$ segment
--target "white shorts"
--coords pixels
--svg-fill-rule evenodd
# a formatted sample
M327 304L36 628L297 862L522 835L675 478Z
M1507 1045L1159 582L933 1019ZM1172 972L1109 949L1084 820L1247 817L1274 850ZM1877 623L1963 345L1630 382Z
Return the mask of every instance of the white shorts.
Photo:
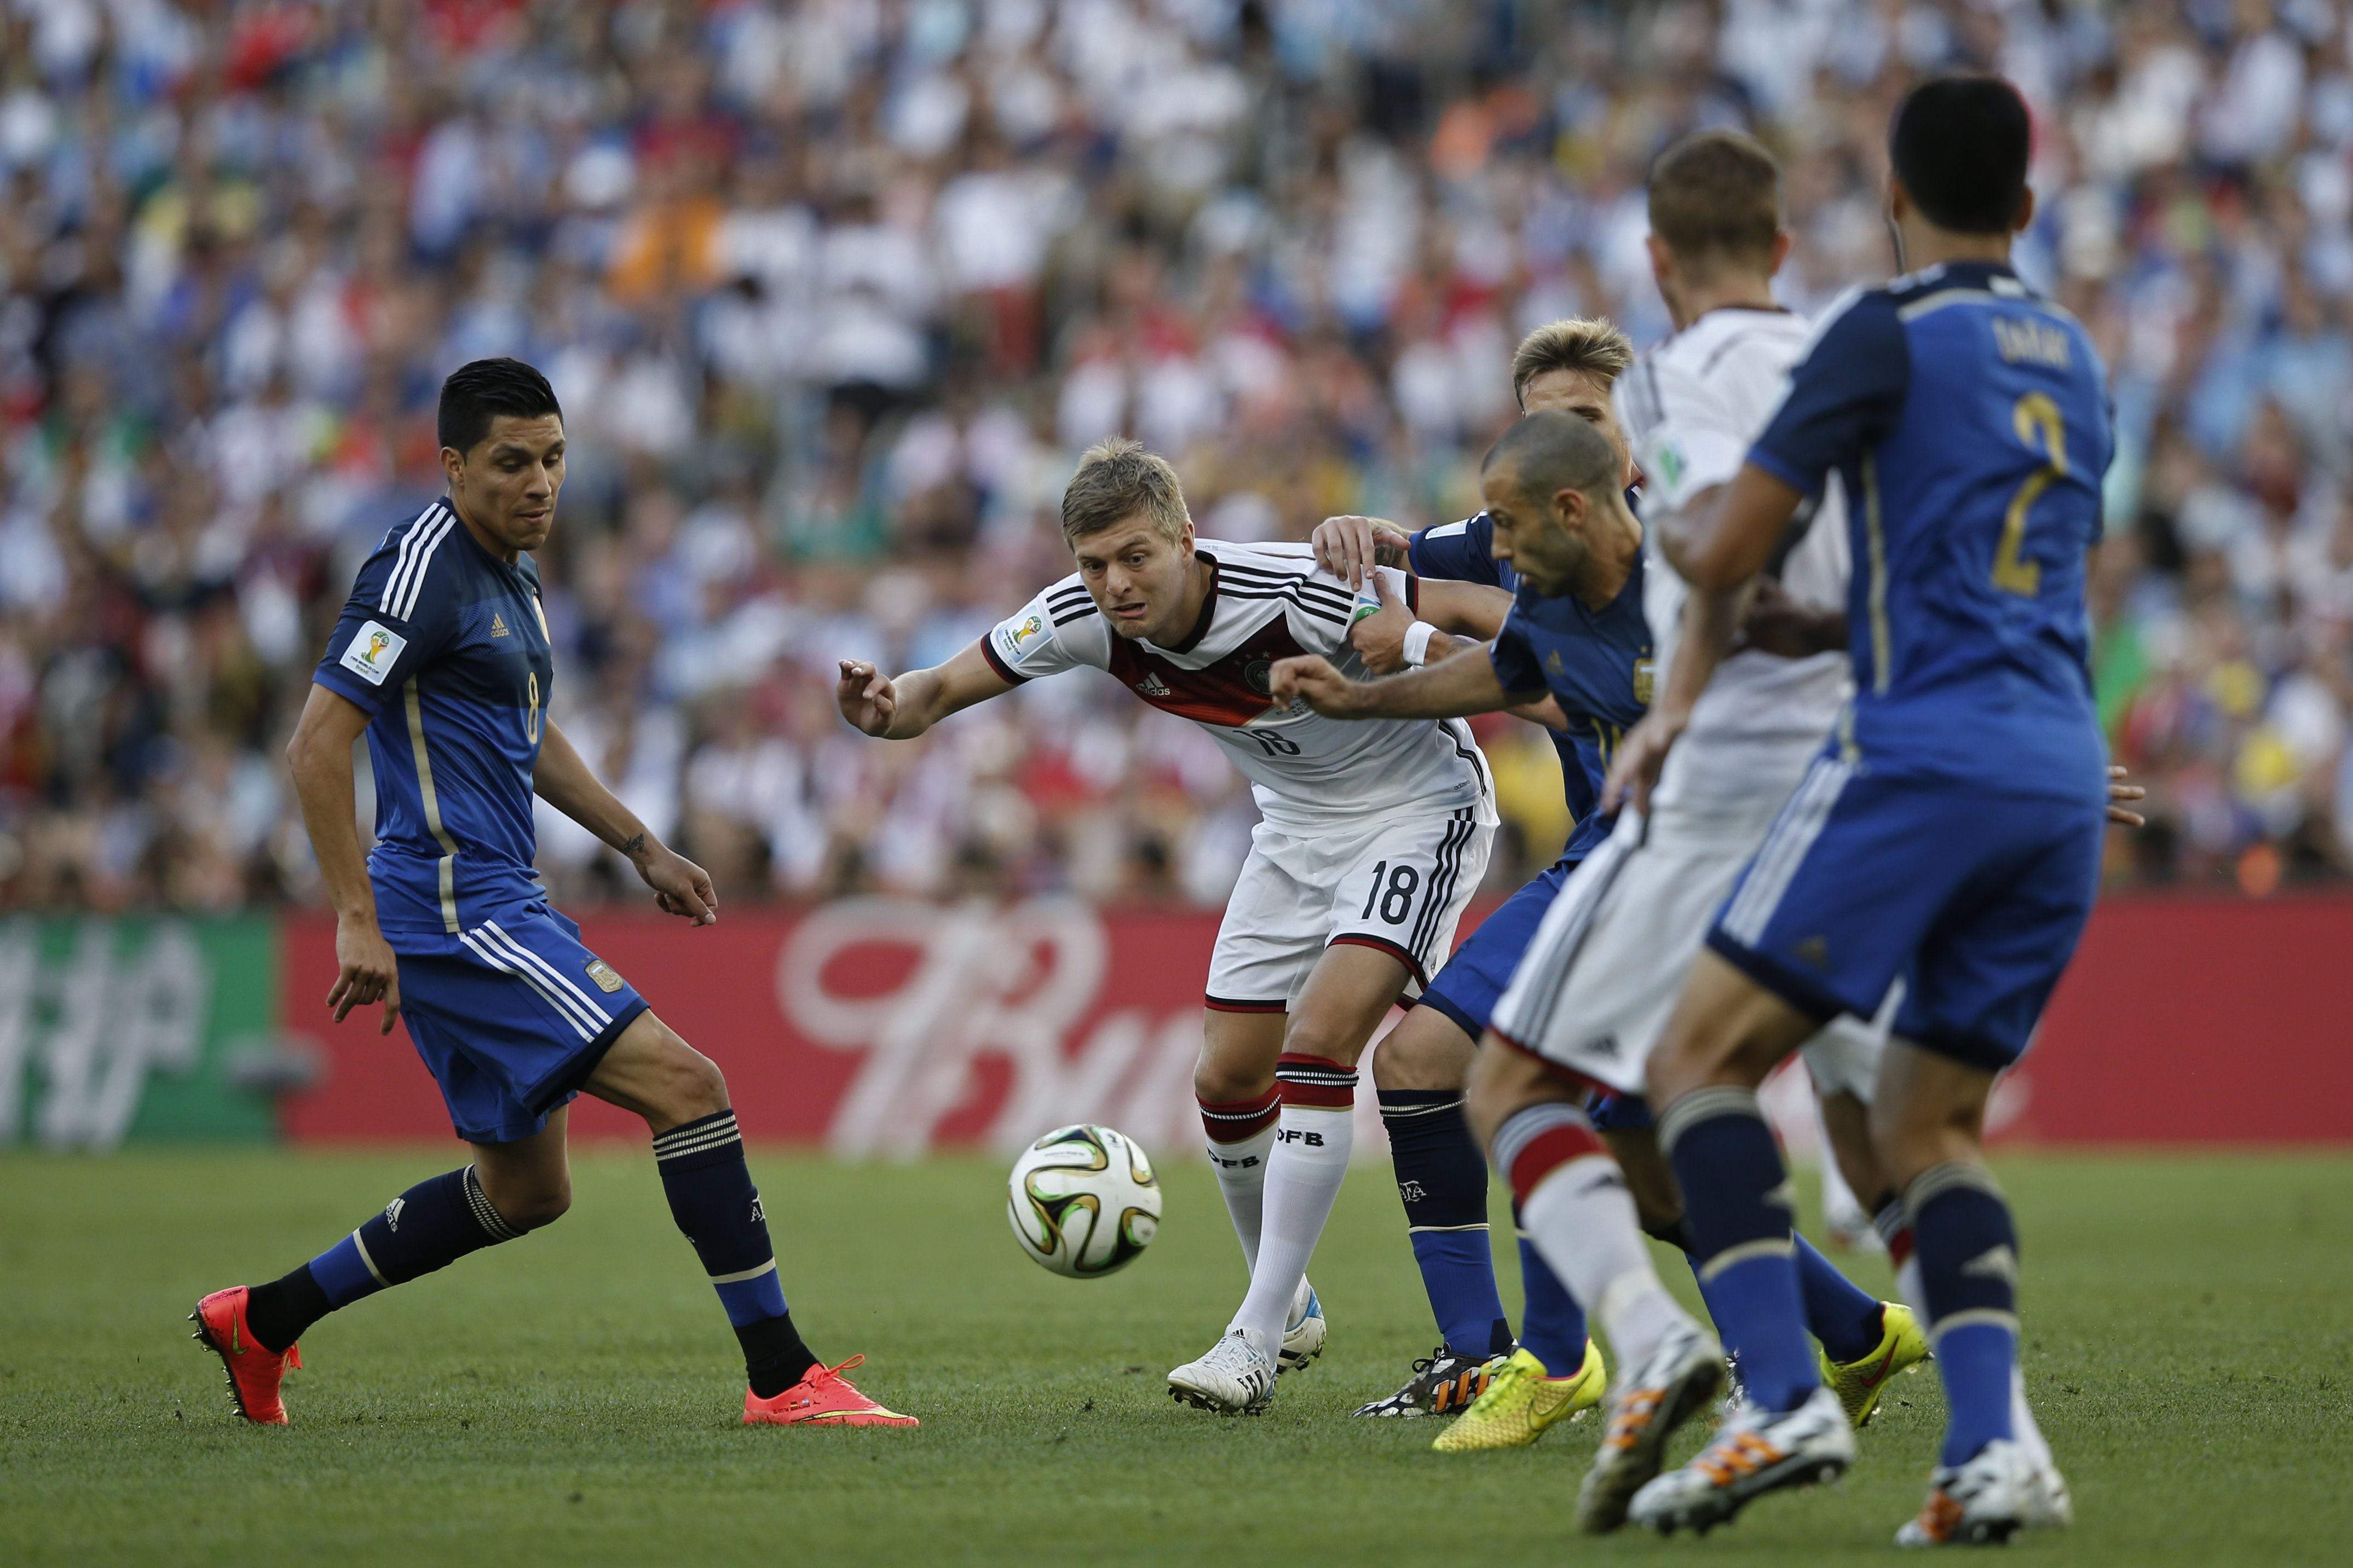
M1573 873L1544 920L1493 1016L1495 1033L1547 1061L1624 1093L1644 1094L1646 1064L1719 908L1767 831L1782 803L1772 799L1712 804L1708 812L1666 811L1650 822L1628 809L1609 839ZM1885 1005L1875 1021L1835 1018L1802 1049L1821 1093L1851 1092L1868 1101L1893 1007Z
M1206 990L1210 1009L1244 1012L1287 1012L1325 948L1337 942L1371 946L1392 953L1409 970L1407 995L1416 995L1451 950L1456 925L1484 875L1494 830L1473 807L1423 816L1344 822L1309 831L1260 822L1216 939Z

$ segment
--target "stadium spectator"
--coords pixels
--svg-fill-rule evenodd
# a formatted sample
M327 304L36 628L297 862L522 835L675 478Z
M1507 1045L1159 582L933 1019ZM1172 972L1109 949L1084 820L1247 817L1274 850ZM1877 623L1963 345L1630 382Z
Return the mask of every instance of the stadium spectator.
M431 408L439 377L468 358L513 353L545 367L570 415L575 465L544 569L562 663L555 710L641 814L677 829L734 897L1025 889L1221 900L1250 817L1246 794L1190 732L1102 690L1058 682L902 752L848 747L823 699L837 655L922 664L1063 570L1052 508L1076 450L1122 426L1176 454L1206 534L1297 538L1330 511L1438 521L1474 505L1473 460L1514 411L1493 395L1516 335L1559 314L1609 313L1643 342L1665 331L1641 249L1647 160L1689 129L1743 124L1784 154L1796 250L1783 285L1801 310L1889 269L1876 194L1885 114L1912 79L1957 65L2001 69L2036 109L2041 212L2021 264L2084 320L2113 367L2120 436L2097 597L2100 700L2119 755L2151 784L2151 831L2114 846L2115 879L2273 888L2353 873L2353 41L2343 0L1687 0L1641 9L1409 0L1373 7L1262 0L652 0L425 5L0 0L0 905L220 908L318 893L278 760L329 621L373 540L437 488ZM1488 733L1514 819L1498 883L1549 858L1563 831L1542 748L1503 721ZM550 830L544 868L570 903L621 888L596 847Z

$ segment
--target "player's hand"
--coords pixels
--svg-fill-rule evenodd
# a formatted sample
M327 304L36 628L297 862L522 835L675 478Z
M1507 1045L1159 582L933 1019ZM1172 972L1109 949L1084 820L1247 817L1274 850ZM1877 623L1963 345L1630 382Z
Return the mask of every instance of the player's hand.
M1795 598L1777 582L1760 576L1755 583L1739 626L1740 641L1746 647L1781 658L1800 658L1846 647L1846 624L1843 611L1819 609Z
M898 695L894 684L871 663L845 659L839 661L838 704L848 721L869 736L884 737L897 710Z
M2147 797L2147 789L2143 786L2125 782L2128 777L2128 770L2120 764L2108 769L2109 784L2106 817L2111 823L2137 828L2146 826L2145 815L2128 808L2124 803L2141 801Z
M345 917L338 920L335 946L339 974L325 1001L339 1024L355 1008L380 1001L385 1004L379 1034L389 1035L400 1011L396 958L374 921L364 917Z
M1376 571L1371 576L1382 608L1352 623L1349 640L1371 674L1388 675L1408 668L1403 650L1403 637L1414 619L1412 613L1392 590L1386 576Z
M1688 714L1662 708L1653 708L1623 737L1612 758L1602 795L1602 810L1615 811L1630 802L1636 810L1648 813L1651 795L1667 757L1688 721Z
M717 923L718 901L712 880L704 869L663 845L656 844L631 857L642 879L655 891L657 906L666 913L691 919L695 927Z
M1303 699L1315 712L1334 717L1354 717L1364 685L1349 679L1321 656L1298 656L1276 661L1271 674L1271 693L1274 702L1284 707Z
M1410 536L1398 526L1385 520L1352 514L1326 518L1310 536L1315 560L1321 568L1345 580L1353 590L1361 586L1367 571L1376 563L1404 567Z

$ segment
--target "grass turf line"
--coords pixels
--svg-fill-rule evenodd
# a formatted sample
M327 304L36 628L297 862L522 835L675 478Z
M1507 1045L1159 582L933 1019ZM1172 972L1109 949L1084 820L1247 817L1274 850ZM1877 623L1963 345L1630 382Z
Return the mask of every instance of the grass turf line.
M1333 1321L1332 1348L1261 1419L1224 1420L1172 1405L1162 1375L1210 1343L1243 1289L1240 1257L1205 1169L1169 1168L1168 1217L1151 1253L1117 1278L1066 1282L1025 1261L1008 1236L996 1161L847 1168L765 1151L754 1155L797 1318L828 1360L863 1351L862 1387L926 1421L921 1432L746 1430L736 1424L743 1383L725 1320L669 1218L647 1153L591 1151L575 1161L575 1207L558 1226L353 1307L305 1337L310 1370L289 1378L290 1429L253 1430L236 1421L182 1318L205 1289L274 1277L453 1158L445 1150L343 1155L142 1151L107 1160L0 1156L0 1270L10 1309L0 1356L0 1560L12 1563L375 1562L1008 1562L1079 1546L1135 1562L1548 1562L1694 1555L1788 1564L1888 1554L1891 1531L1916 1508L1944 1408L1932 1371L1899 1382L1842 1486L1766 1500L1702 1545L1572 1536L1568 1506L1599 1431L1590 1418L1514 1454L1457 1458L1429 1452L1438 1422L1349 1420L1356 1404L1389 1391L1434 1338L1384 1172L1353 1174L1313 1271ZM2353 1426L2346 1373L2353 1334L2353 1160L2340 1156L2008 1157L1999 1167L2021 1214L2030 1385L2078 1502L2073 1532L2022 1539L2014 1551L2048 1563L2340 1562L2353 1529ZM1688 1271L1662 1257L1662 1274L1690 1300ZM1866 1289L1887 1289L1882 1265L1853 1265Z

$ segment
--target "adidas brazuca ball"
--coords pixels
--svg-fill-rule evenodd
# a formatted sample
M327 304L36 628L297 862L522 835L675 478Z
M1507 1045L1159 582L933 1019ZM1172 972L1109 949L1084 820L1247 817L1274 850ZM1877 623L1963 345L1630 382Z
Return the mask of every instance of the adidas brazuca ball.
M1079 1123L1045 1134L1019 1156L1009 1175L1008 1215L1013 1232L1024 1252L1045 1268L1070 1278L1095 1278L1119 1270L1139 1255L1154 1238L1162 1212L1162 1195L1146 1153L1124 1135L1108 1127Z

